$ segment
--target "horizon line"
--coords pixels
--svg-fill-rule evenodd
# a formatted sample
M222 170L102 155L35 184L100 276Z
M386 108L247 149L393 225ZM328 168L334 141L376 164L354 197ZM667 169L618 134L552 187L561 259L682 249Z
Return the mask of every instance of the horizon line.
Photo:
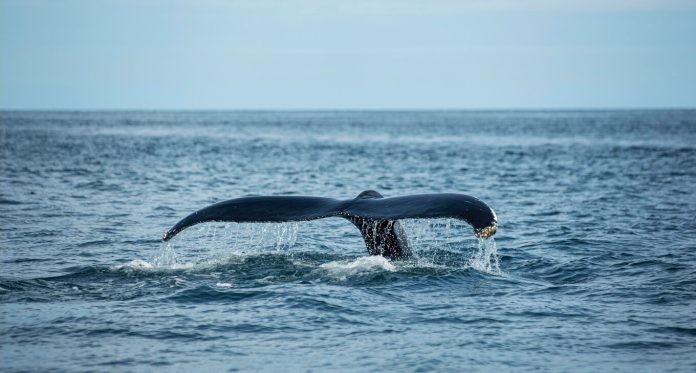
M680 110L696 110L696 105L692 106L679 106L617 107L529 107L469 108L362 108L358 107L352 108L0 108L0 112L157 112L265 112L370 112L401 112L438 111L442 112L449 111L487 112L500 111L594 111L657 111Z

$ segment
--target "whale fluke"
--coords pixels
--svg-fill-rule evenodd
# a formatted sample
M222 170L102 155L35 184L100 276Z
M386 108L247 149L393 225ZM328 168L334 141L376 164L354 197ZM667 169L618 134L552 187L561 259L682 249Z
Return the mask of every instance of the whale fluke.
M382 255L389 258L408 257L411 253L404 231L399 223L398 219L433 218L452 218L465 221L472 226L477 237L488 238L497 232L497 218L495 212L488 206L476 198L461 194L427 194L385 198L376 191L368 190L363 192L354 199L342 200L321 197L287 196L244 197L217 203L196 211L180 221L164 234L163 240L167 241L186 228L200 223L213 221L247 223L304 221L330 217L342 217L351 221L361 232L370 255Z

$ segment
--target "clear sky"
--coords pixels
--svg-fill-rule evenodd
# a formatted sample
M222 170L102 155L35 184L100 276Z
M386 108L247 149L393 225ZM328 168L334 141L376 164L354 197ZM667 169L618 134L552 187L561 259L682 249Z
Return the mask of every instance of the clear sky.
M435 109L696 107L696 1L607 0L451 1L362 1L272 1L172 0L72 1L0 0L0 107L6 109L339 109L366 108Z

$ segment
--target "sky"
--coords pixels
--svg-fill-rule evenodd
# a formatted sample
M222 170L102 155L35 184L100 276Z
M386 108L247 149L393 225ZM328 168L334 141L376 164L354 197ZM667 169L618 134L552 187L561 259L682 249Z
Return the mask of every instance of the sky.
M696 107L696 1L670 0L598 1L594 0L382 1L298 1L233 1L211 0L184 1L0 0L0 109L62 109L66 110L173 109L179 110L224 109L575 109Z

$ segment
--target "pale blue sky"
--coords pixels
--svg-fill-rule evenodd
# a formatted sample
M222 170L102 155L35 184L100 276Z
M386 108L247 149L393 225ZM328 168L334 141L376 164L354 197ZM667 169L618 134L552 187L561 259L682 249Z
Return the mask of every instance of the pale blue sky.
M0 107L6 109L339 109L366 108L439 109L696 107L696 1L609 1L502 1L281 1L66 1L0 0Z

